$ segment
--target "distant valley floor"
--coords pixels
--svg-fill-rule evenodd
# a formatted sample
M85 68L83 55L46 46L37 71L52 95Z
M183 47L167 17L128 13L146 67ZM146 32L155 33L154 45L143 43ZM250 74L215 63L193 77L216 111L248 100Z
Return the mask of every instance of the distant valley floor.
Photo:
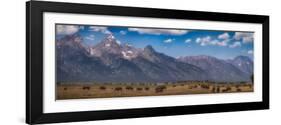
M230 83L232 84L226 83L224 84L200 82L195 82L191 83L187 82L178 82L176 83L172 83L138 84L88 84L82 83L72 84L60 83L56 88L56 100L71 99L76 99L95 98L99 98L122 97L146 96L173 95L192 94L200 94L223 93L246 92L253 92L253 83Z

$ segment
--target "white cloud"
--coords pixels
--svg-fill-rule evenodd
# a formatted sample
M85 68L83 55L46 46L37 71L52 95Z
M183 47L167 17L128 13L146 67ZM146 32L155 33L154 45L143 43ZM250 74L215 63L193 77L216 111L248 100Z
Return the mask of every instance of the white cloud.
M189 32L188 30L183 30L167 29L155 29L139 28L128 28L129 31L134 31L139 33L140 34L145 34L160 35L164 34L167 35L183 35Z
M227 46L229 41L227 38L227 40L219 41L218 39L214 39L210 36L205 36L207 37L199 37L196 39L196 43L200 44L202 46L212 45L223 46Z
M126 35L127 33L127 31L121 30L120 33L122 35Z
M222 46L227 46L229 41L231 40L230 37L229 33L225 32L225 33L218 35L218 39L223 40L219 42L218 41L217 45Z
M169 39L164 40L163 42L168 43L170 43L176 40L174 39L169 38Z
M253 54L253 50L248 50L247 54L248 53L249 54Z
M215 45L217 41L213 41L211 37L209 36L205 36L207 37L200 37L196 39L196 43L198 43L202 46L211 45Z
M89 29L89 31L100 32L106 34L111 34L111 33L108 29L107 27L95 26L90 26Z
M228 33L224 33L220 35L219 34L218 39L221 39L226 40L230 38L230 35Z
M95 37L92 33L91 35L85 37L85 39L87 39L92 41L96 38Z
M212 41L210 36L205 36L207 37L200 37L196 39L196 43L198 43L202 46L204 46L212 44Z
M60 35L71 35L79 31L79 26L73 25L56 25L56 33Z
M241 42L235 41L237 42L232 43L234 44L229 45L230 48L234 48L241 47Z
M219 42L219 40L216 44L216 45L221 46L227 46L228 45L228 41L223 41Z
M190 39L187 39L186 38L185 43L189 43L193 40Z
M254 37L253 39L253 33L249 33L239 32L235 32L234 36L232 37L236 40L242 40L243 43L249 43L253 42Z

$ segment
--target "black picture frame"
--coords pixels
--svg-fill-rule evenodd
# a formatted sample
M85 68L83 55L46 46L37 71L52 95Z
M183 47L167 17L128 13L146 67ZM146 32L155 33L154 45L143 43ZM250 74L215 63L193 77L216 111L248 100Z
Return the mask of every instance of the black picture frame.
M50 123L67 122L110 119L131 118L143 117L162 116L175 115L194 114L205 113L222 112L239 111L250 110L269 109L269 16L259 15L236 14L192 11L174 10L162 9L142 8L130 7L110 6L98 5L82 4L72 3L52 2L32 1L28 1L26 4L26 123L31 124ZM186 19L210 21L237 22L262 24L262 48L263 52L262 56L263 60L263 64L262 98L262 102L243 102L239 103L217 104L182 106L163 107L151 108L112 110L89 111L58 113L43 113L43 49L43 12L55 12L66 13L87 14L110 15L120 16L147 17L177 19Z

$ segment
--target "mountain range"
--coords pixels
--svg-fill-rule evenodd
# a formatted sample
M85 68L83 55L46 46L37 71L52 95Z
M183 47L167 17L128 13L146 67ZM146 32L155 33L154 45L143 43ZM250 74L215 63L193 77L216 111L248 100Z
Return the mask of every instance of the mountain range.
M94 46L90 47L82 45L83 39L78 33L71 35L67 35L64 37L56 40L56 80L62 82L62 81L73 82L129 82L133 83L138 82L170 82L188 80L201 80L220 81L229 82L250 81L250 77L253 72L253 62L248 56L238 56L232 60L224 60L209 56L204 55L196 56L188 56L177 58L172 57L156 51L153 47L149 45L144 48L136 48L127 44L119 44L113 35L108 35L100 42Z

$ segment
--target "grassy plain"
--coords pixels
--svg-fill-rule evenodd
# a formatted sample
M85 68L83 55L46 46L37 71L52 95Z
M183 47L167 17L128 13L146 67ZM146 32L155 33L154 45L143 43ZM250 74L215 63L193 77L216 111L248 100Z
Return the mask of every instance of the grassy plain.
M203 82L177 82L175 83L163 83L135 84L107 83L101 84L93 83L95 84L87 83L73 83L69 84L67 83L63 83L57 84L56 91L56 100L71 99L97 98L121 97L147 96L171 95L194 94L200 94L223 93L247 92L253 92L253 83L225 83Z

